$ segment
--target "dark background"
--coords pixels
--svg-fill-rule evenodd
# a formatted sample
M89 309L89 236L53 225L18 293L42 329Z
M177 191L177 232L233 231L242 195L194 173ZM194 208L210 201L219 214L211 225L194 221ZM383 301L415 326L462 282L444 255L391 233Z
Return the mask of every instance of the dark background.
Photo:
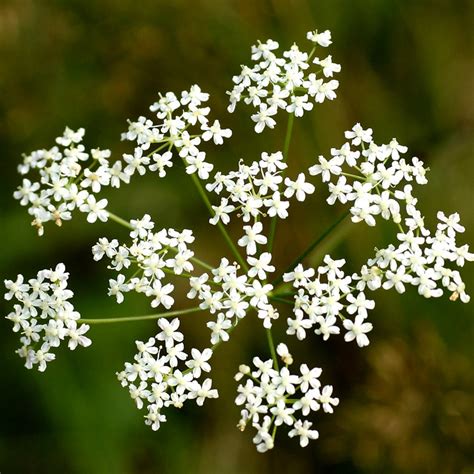
M256 159L261 152L282 149L286 123L281 114L277 129L255 136L247 108L241 105L233 115L226 114L226 92L231 86L231 78L250 57L250 44L272 37L285 49L295 42L304 47L306 30L330 28L334 42L328 53L342 66L337 101L320 105L296 123L290 154L292 174L309 165L317 155L343 143L343 132L357 122L374 129L375 142L386 143L394 136L430 166L429 185L416 189L429 226L435 226L436 211L460 212L467 230L463 237L466 243L473 241L473 37L474 3L469 1L337 0L205 1L117 0L3 0L0 4L0 144L2 153L0 278L32 275L62 260L70 270L76 308L87 318L149 313L146 299L132 297L119 307L106 295L108 275L104 264L93 263L89 249L99 236L123 237L126 233L112 223L88 225L79 213L61 229L48 225L45 237L37 238L26 213L10 196L21 180L15 171L23 153L50 146L66 125L86 128L86 145L112 149L116 156L129 148L118 141L127 121L145 113L159 91L180 91L195 83L211 93L212 114L234 130L233 138L214 150L211 158L218 168L234 167L239 158ZM281 432L275 449L266 455L257 454L251 442L252 432L241 433L235 428L240 410L233 404L236 385L232 378L239 364L250 361L252 355L268 356L260 321L245 320L216 358L213 377L222 397L197 410L192 406L166 412L169 420L156 434L147 428L126 391L122 390L114 375L134 353L134 340L155 333L154 321L91 328L92 348L70 352L63 348L44 374L25 370L13 351L19 343L7 320L0 321L2 371L0 397L0 471L4 473L272 473L276 472L373 473L468 473L473 471L474 407L472 306L442 300L424 300L413 289L401 296L393 292L377 293L370 347L362 350L339 339L325 343L315 335L302 343L284 337L283 323L275 331L276 339L288 341L298 360L324 367L322 382L333 384L342 403L333 416L321 415L314 419L321 437L304 450ZM208 226L206 211L182 169L175 167L165 181L152 174L133 180L131 186L107 193L111 210L128 219L150 213L160 227L188 227L197 231L196 254L211 262L228 253L215 229ZM283 267L344 210L323 205L327 192L321 184L315 197L302 205L292 205L291 217L278 228L275 258ZM307 262L316 265L326 251L347 259L353 270L394 237L394 227L381 224L374 229L350 223L340 228ZM207 345L206 316L195 315L182 322L189 345ZM474 284L472 264L462 272L471 293Z

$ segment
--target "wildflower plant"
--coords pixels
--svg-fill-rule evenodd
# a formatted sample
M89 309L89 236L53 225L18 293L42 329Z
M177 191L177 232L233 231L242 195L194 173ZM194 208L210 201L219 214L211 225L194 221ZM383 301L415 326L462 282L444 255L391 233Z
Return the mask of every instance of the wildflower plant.
M221 146L233 133L210 116L209 97L197 84L179 94L167 92L151 105L149 116L130 121L121 138L131 144L130 151L114 161L109 150L87 150L83 144L84 130L66 130L53 147L26 155L18 170L24 178L14 195L27 209L40 236L50 220L58 225L71 219L74 210L85 213L88 223L111 220L129 229L129 242L100 237L91 249L94 261L106 260L112 273L108 293L119 305L130 291L142 293L159 312L137 317L83 319L68 300L73 296L67 285L68 274L63 264L41 272L27 282L21 274L14 281L6 280L6 299L19 302L7 317L20 337L19 355L26 359L25 366L43 371L55 357L54 350L66 339L71 350L92 343L85 335L91 324L157 319L158 327L146 341L136 341L136 355L116 374L153 430L159 429L170 406L178 408L191 399L199 405L219 395L211 379L212 356L245 318L258 318L268 341L268 355L253 357L252 366L238 362L236 404L241 410L238 428L253 427L256 449L261 452L274 448L276 433L283 428L304 447L319 436L312 412L332 413L340 402L319 367L310 367L302 360L296 364L286 343L274 344L272 325L284 326L290 345L307 337L327 339L340 336L362 348L369 345L373 325L368 314L375 308L375 291L395 289L400 294L413 285L424 298L441 297L446 291L452 301L470 302L459 269L474 258L467 244L458 244L458 235L464 231L458 214L438 213L438 226L433 230L426 227L416 196L416 187L427 183L427 170L420 159L409 157L407 148L394 139L387 144L375 144L372 129L357 124L344 134L346 142L315 158L309 168L287 177L290 141L294 122L323 101L335 99L338 82L334 77L342 68L323 52L331 43L331 32L308 32L309 52L295 45L279 56L277 42L269 40L251 47L252 66L243 66L229 93L231 113L240 102L251 107L250 119L257 134L275 126L277 117L288 113L288 124L282 150L267 150L248 165L243 159L228 174L216 170L201 146L205 141ZM210 213L209 224L218 228L229 248L229 254L217 257L217 266L198 259L193 250L194 236L190 229L160 228L147 213L127 220L114 214L100 194L104 186L121 187L135 176L151 172L163 179L176 161L182 161ZM285 269L278 268L272 254L278 220L286 219L293 205L311 198L316 191L326 193L329 206L339 202L348 209ZM350 216L351 221L372 227L382 220L392 221L396 236L393 244L374 251L356 273L348 272L340 255L325 255L317 269L305 265L305 259L333 229ZM210 337L200 348L187 347L179 325L182 317L204 318ZM189 282L187 297L194 305L176 300L174 283L177 276ZM241 222L240 233L235 240L226 229L232 219Z

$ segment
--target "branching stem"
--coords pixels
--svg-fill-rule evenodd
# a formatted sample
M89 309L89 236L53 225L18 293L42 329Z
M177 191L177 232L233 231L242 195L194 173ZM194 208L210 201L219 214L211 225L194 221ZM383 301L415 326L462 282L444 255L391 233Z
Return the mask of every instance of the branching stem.
M309 255L329 234L341 223L351 214L349 210L343 214L332 224L316 239L311 243L303 253L292 262L282 274L282 275L275 280L272 284L275 288L283 281L283 274L291 271Z
M239 251L233 242L226 229L224 225L219 221L217 225L225 240L229 247L232 251L238 262L241 266L247 273L248 270L248 266L246 262L241 255ZM214 212L210 201L201 183L194 173L191 176L191 177L200 195L209 211L212 217L214 216Z

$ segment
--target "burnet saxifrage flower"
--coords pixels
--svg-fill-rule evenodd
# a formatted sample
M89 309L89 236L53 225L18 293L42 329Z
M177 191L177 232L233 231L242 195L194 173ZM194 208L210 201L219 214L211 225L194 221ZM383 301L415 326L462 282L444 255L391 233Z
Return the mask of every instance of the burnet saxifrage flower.
M63 264L41 272L29 281L22 276L6 281L6 299L18 302L7 317L20 337L19 355L25 359L25 367L45 370L63 340L72 349L92 343L85 335L91 324L156 319L159 325L146 341L136 341L136 353L117 375L122 386L127 388L138 409L144 409L145 423L155 431L165 422L168 406L180 407L190 399L201 406L207 398L219 397L210 376L213 356L244 318L259 318L268 339L268 357L254 356L252 366L241 364L235 377L238 384L235 402L242 409L238 428L253 427L256 449L262 453L274 447L276 433L283 429L303 447L320 435L313 425L313 411L332 413L339 403L332 385L321 381L322 369L295 362L286 343L273 344L272 325L284 325L290 345L307 337L326 339L341 336L362 348L368 345L373 326L368 315L375 308L375 291L393 289L401 294L411 285L425 298L440 297L447 292L451 301L470 302L458 267L474 258L467 245L456 242L463 230L458 213L446 215L440 210L436 229L427 229L416 196L416 187L427 183L427 170L418 158L409 158L407 148L394 139L387 144L375 144L372 131L357 124L344 134L346 141L326 154L315 157L310 168L286 177L290 138L295 117L300 118L324 100L334 100L339 83L334 77L342 68L324 51L331 43L331 32L308 32L309 52L295 45L279 55L277 42L270 40L251 47L252 66L243 66L240 74L233 77L229 113L239 104L250 106L252 123L257 134L273 127L282 115L288 114L288 125L283 150L263 151L255 161L239 161L234 172L216 172L201 144L206 141L221 146L233 133L210 116L209 97L197 84L178 95L169 91L150 106L150 114L130 122L121 139L132 143L130 152L113 161L109 150L87 149L83 146L84 130L66 130L53 147L27 154L18 169L24 180L13 195L27 209L40 236L50 220L58 225L71 219L74 211L84 212L89 223L112 220L130 229L130 241L102 238L92 247L93 260L106 260L112 272L108 293L120 304L130 291L142 293L159 312L135 318L83 319L69 301L73 293L67 289L68 274ZM120 187L136 175L151 172L163 179L176 161L181 161L210 212L210 224L218 227L231 251L214 266L200 260L193 251L194 234L190 229L159 228L148 214L128 221L110 212L108 201L99 195L104 186ZM290 206L310 198L318 190L326 194L329 206L339 201L348 210L284 271L276 267L272 254L276 224L288 216ZM374 226L381 220L393 221L395 240L387 248L376 249L357 273L346 273L344 257L327 255L316 269L304 265L304 258L348 215L353 222ZM186 348L179 317L207 318L209 341L199 348ZM194 306L175 301L173 283L178 276L189 281L188 299L196 301ZM242 220L241 234L233 241L226 228L231 219Z

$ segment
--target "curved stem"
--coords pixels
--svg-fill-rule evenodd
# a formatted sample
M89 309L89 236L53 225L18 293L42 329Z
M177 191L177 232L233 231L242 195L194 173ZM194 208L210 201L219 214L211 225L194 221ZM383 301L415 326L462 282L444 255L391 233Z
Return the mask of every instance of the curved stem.
M222 222L218 221L217 225L227 243L241 266L248 272L248 266L233 242L224 226ZM214 216L214 212L210 201L201 183L194 173L190 175L199 193L207 207L211 215Z
M350 209L344 213L344 214L340 216L338 220L328 227L316 240L311 243L303 253L290 264L280 277L277 278L272 284L274 287L283 281L283 274L284 274L292 270L308 255L331 233L334 229L350 215Z
M294 119L294 114L290 112L288 119L287 128L285 138L283 153L283 161L286 162L287 160L291 139L293 127ZM276 215L271 219L271 224L268 242L268 252L272 253L273 245L276 231L277 219ZM284 173L283 171L282 176L283 178Z
M202 311L202 309L198 307L184 310L178 310L160 313L148 315L140 316L121 317L113 318L91 319L80 319L77 321L81 323L92 324L101 324L123 322L128 322L150 320L158 319L163 318L170 318L176 316Z

